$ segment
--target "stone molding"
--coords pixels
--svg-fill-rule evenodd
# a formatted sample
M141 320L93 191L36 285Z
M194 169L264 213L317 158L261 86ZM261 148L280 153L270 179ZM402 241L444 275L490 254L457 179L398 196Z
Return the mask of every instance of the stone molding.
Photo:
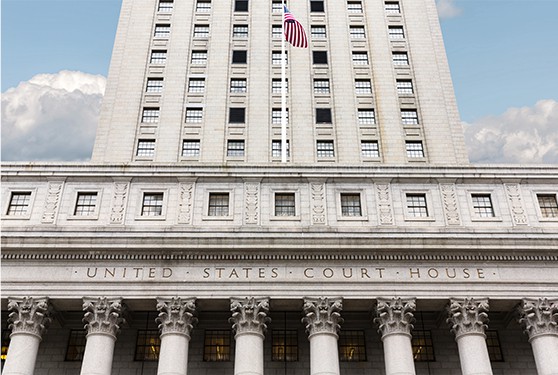
M541 335L554 335L558 336L558 299L538 298L540 299L523 299L520 306L518 308L520 315L519 323L524 327L524 332L529 336L529 340Z
M45 200L44 209L41 221L42 224L54 224L60 203L60 199L61 197L64 184L64 181L52 181L48 182L47 195Z
M260 222L260 182L245 182L244 185L245 200L244 215L244 223L247 225L258 225Z
M310 184L312 216L312 225L326 225L326 213L325 182L311 182Z
M527 216L525 210L523 206L523 201L521 195L520 184L504 184L504 186L508 200L511 212L514 225L528 225L528 221Z
M87 335L92 334L104 334L113 337L115 340L121 326L125 322L122 315L124 309L121 298L108 300L106 297L100 297L96 299L90 298L84 298L83 309L85 312L83 320L87 331Z
M487 298L482 299L470 298L463 299L451 299L448 308L448 312L449 316L446 322L451 325L451 330L455 335L457 340L461 335L472 334L480 334L484 336L488 321L489 302Z
M309 338L315 334L326 333L337 336L340 326L344 321L340 314L342 310L343 306L342 298L336 298L332 299L326 298L305 298L303 307L304 315L302 321L306 326L306 330L309 336Z
M416 299L412 298L411 299L391 298L393 299L378 298L377 300L375 323L378 324L379 328L378 332L382 335L382 339L386 336L392 334L403 334L411 336L411 332L414 327L413 325L415 319L413 314L416 308Z
M110 224L123 224L124 220L127 199L129 191L130 184L129 182L115 181L113 187L113 195L111 205Z
M232 313L232 317L228 321L234 325L232 327L236 334L237 335L245 333L253 333L261 335L263 337L267 328L267 324L272 320L268 317L269 307L269 298L265 298L257 299L253 297L248 297L244 298L230 298L230 309Z
M178 223L187 225L191 224L192 220L193 207L194 197L194 189L195 185L194 182L179 182L179 197L178 212L179 210L178 219Z
M158 299L156 307L159 312L156 320L162 336L166 334L181 334L190 338L191 332L198 319L194 316L196 312L196 299L194 298L183 299L179 297L173 297L170 299Z
M460 213L458 203L457 196L457 192L455 184L440 184L440 190L442 197L443 207L447 224L450 225L461 225Z
M394 225L394 218L392 204L391 192L391 188L389 183L382 183L380 184L376 184L377 202L377 210L379 215L379 219L380 225Z
M9 328L12 331L11 335L22 333L33 335L41 339L51 322L51 308L49 304L49 300L46 296L42 298L25 297L21 298L8 298L8 311L10 311L9 318L8 317Z

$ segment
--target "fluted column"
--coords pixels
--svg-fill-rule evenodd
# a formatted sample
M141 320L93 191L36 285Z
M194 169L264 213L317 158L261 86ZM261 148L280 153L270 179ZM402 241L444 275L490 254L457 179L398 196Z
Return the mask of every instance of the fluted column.
M492 375L492 370L487 347L485 331L488 321L488 312L489 308L488 299L482 299L467 298L463 299L452 299L448 308L449 316L447 321L451 326L451 330L455 335L458 346L460 361L463 375Z
M523 325L525 332L529 337L529 342L531 343L537 369L538 375L558 375L558 299L549 300L545 297L540 299L523 299L519 308L520 316L519 322Z
M111 375L114 350L117 335L121 325L124 321L122 317L122 312L123 308L121 299L108 299L102 296L101 298L93 299L84 298L83 309L85 312L83 319L87 333L86 336L86 345L80 375Z
M2 375L32 375L34 371L37 356L40 342L42 337L51 321L49 307L48 298L39 298L25 297L21 299L13 298L9 298L8 307L9 313L9 326L12 331L10 338L11 340Z
M250 298L239 299L232 297L230 303L232 316L229 320L233 325L232 327L235 332L236 347L234 371L234 375L263 375L264 371L264 335L267 328L267 324L271 319L267 316L269 309L269 299L265 298L260 299Z
M415 299L404 299L399 298L387 299L379 298L376 309L377 316L374 320L379 326L379 333L381 334L384 347L384 357L385 361L386 375L415 375L411 338L411 331L413 328L414 318L413 314L416 306Z
M157 375L186 375L187 373L189 342L192 329L197 322L197 318L195 318L196 302L196 298L185 299L175 298L169 299L158 299L157 308L159 312L157 319L161 333L161 343Z
M339 375L340 371L339 367L338 344L338 332L343 321L340 314L342 310L342 299L315 298L306 298L304 301L304 316L302 320L306 327L310 344L310 369L311 375Z

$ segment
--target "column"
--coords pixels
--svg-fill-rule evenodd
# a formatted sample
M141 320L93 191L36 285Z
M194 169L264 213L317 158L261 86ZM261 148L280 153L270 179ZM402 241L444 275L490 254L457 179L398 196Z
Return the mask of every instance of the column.
M449 316L447 321L451 326L451 330L455 335L458 348L461 366L463 375L492 375L492 371L486 341L485 331L488 321L488 310L489 308L488 299L482 299L467 298L463 299L452 299L448 308Z
M304 301L304 316L302 320L306 327L310 344L310 369L311 375L339 375L340 371L339 364L338 347L337 343L338 339L338 332L343 321L340 314L342 310L342 298L334 299L322 298L312 299L307 297Z
M523 325L525 332L529 337L529 342L531 343L535 360L538 375L558 375L558 299L553 299L541 298L539 299L523 299L519 308L520 318L519 322Z
M8 298L9 322L9 326L12 331L10 338L11 340L4 366L3 375L33 375L40 342L42 337L51 321L49 307L48 298L39 298L25 297L21 299L13 298Z
M187 373L189 342L191 337L191 332L198 319L194 317L196 306L196 298L187 299L175 298L171 298L170 300L158 299L157 308L159 312L158 316L156 320L159 324L159 328L161 332L161 343L157 375L186 375Z
M270 319L267 315L269 310L269 299L265 298L261 299L249 298L240 299L232 297L230 303L232 316L229 320L233 325L232 327L235 332L236 347L234 371L234 375L263 375L264 371L264 334Z
M415 306L415 299L409 299L403 300L400 298L387 299L379 298L376 309L377 316L373 321L379 325L379 332L381 335L384 348L384 356L386 371L386 375L415 375L415 372L411 340L411 331L413 328Z
M85 311L83 320L87 331L86 338L86 345L80 375L111 375L114 349L117 334L121 325L125 321L122 317L122 308L121 299L112 299L110 300L105 297L101 297L97 299L92 299L84 298L83 310Z

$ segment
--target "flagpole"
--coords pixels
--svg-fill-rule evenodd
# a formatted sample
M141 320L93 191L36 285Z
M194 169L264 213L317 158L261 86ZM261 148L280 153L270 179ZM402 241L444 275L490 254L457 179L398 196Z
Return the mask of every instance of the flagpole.
M287 162L287 103L286 95L287 91L286 86L286 51L285 24L284 20L285 14L285 0L282 0L282 10L283 14L282 25L282 32L281 67L281 158L283 164Z

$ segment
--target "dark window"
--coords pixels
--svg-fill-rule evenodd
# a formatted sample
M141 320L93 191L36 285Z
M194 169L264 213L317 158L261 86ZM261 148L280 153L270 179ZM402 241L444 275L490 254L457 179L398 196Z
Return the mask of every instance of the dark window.
M235 12L247 12L248 10L248 0L235 0L235 9L234 7Z
M275 193L275 216L296 216L295 205L295 193Z
M340 196L341 208L341 212L342 216L347 217L357 217L362 216L361 202L361 198L360 194L356 193L342 193Z
M144 193L141 216L161 216L163 208L163 193Z
M316 111L316 123L320 124L324 123L328 123L328 124L332 123L332 119L331 110L330 108L317 108Z
M235 64L245 64L247 61L247 51L235 50L232 55L232 63Z
M83 355L85 350L86 338L86 331L82 329L80 330L71 330L67 346L67 349L65 359L67 361L80 361L83 359Z
M555 194L538 194L537 197L542 217L547 218L558 218L558 204L557 199Z
M28 209L30 204L31 192L13 192L11 196L10 203L8 208L7 215L12 216L23 216L28 213Z
M229 193L210 193L209 195L208 212L208 216L229 216Z
M203 360L207 362L213 362L230 361L230 331L220 330L205 330L204 349L204 356Z
M503 362L504 360L498 333L496 330L487 330L485 331L487 347L489 355L490 361L497 362Z
M322 0L311 0L310 2L311 12L324 12L324 1Z
M135 354L134 359L137 361L156 361L159 359L160 345L160 338L158 330L138 330L138 334L136 344Z
M345 362L355 362L366 361L366 351L364 331L351 331L344 330L339 333L339 340L338 344L339 350L339 357L340 361Z
M245 123L245 108L230 108L229 113L229 123Z
M494 217L495 215L490 194L472 194L472 201L475 214L479 217Z
M298 361L298 332L295 330L273 330L272 335L272 361L289 362L293 362Z
M316 64L327 64L328 62L327 51L313 51L313 63Z
M406 197L407 207L407 211L409 216L416 217L428 217L428 210L426 196L425 194L407 194Z
M420 362L428 362L435 361L434 349L433 344L432 338L431 331L425 330L418 330L414 329L412 333L412 345L413 357L415 361Z

